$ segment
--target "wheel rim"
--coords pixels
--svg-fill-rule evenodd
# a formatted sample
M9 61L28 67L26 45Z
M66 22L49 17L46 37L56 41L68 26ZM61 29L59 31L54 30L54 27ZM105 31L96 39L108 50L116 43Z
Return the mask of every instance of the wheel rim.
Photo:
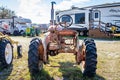
M40 71L41 69L42 71L43 66L43 62L41 61L40 60L38 66Z
M80 32L80 34L82 37L84 33L82 32Z
M22 47L20 47L20 53L22 56Z
M12 60L12 47L9 42L6 46L5 51L5 59L7 64L10 64Z

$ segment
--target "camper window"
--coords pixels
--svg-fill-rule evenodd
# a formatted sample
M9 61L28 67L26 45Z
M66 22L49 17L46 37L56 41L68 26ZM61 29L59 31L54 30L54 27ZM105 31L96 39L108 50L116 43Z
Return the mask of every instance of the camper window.
M70 18L66 16L62 17L62 22L70 22Z
M78 13L76 14L75 15L75 24L85 24L85 13Z
M98 18L98 12L95 12L95 18Z

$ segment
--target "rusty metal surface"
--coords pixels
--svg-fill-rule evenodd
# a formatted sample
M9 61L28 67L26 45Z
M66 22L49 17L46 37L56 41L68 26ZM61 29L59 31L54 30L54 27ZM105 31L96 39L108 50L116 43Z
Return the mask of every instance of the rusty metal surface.
M74 36L78 33L76 31L72 30L62 30L58 32L58 35L67 36Z
M44 61L44 48L42 42L40 42L38 50L39 50L40 59Z

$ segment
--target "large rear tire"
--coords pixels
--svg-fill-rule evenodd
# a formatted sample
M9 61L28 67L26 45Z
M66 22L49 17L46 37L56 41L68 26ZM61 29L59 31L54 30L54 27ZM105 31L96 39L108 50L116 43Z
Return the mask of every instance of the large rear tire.
M83 76L94 77L96 73L97 57L97 52L96 54L97 49L96 51L96 45L93 39L85 39L84 41L86 48L85 52L86 50L85 64L83 74Z
M37 38L34 39L30 42L28 54L28 65L30 73L33 75L39 72L43 69L43 62L40 58L39 51L39 46L43 45L42 44L41 40Z
M11 41L9 41L5 39L1 39L0 42L0 68L8 67L8 66L12 64L13 58L13 48L10 42Z

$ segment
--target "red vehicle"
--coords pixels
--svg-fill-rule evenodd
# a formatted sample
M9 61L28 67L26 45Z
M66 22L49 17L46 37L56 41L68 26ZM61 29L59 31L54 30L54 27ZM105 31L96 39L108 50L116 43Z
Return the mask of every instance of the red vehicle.
M83 76L93 77L96 73L97 57L96 51L96 47L95 43L93 39L85 39L81 46L79 43L78 33L74 30L69 30L68 27L72 24L73 20L70 15L64 15L62 16L61 16L59 20L60 20L59 24L64 28L62 30L58 30L55 28L59 25L51 25L51 28L53 28L53 29L49 29L49 33L45 35L43 42L41 39L37 38L34 39L30 42L28 54L28 62L29 70L31 73L32 74L36 74L36 72L38 72L42 70L43 66L43 64L45 64L49 62L49 56L55 56L61 53L73 53L75 56L76 63L79 65L81 62L83 69ZM63 21L62 19L63 17L70 18L70 21L67 22L67 19Z

